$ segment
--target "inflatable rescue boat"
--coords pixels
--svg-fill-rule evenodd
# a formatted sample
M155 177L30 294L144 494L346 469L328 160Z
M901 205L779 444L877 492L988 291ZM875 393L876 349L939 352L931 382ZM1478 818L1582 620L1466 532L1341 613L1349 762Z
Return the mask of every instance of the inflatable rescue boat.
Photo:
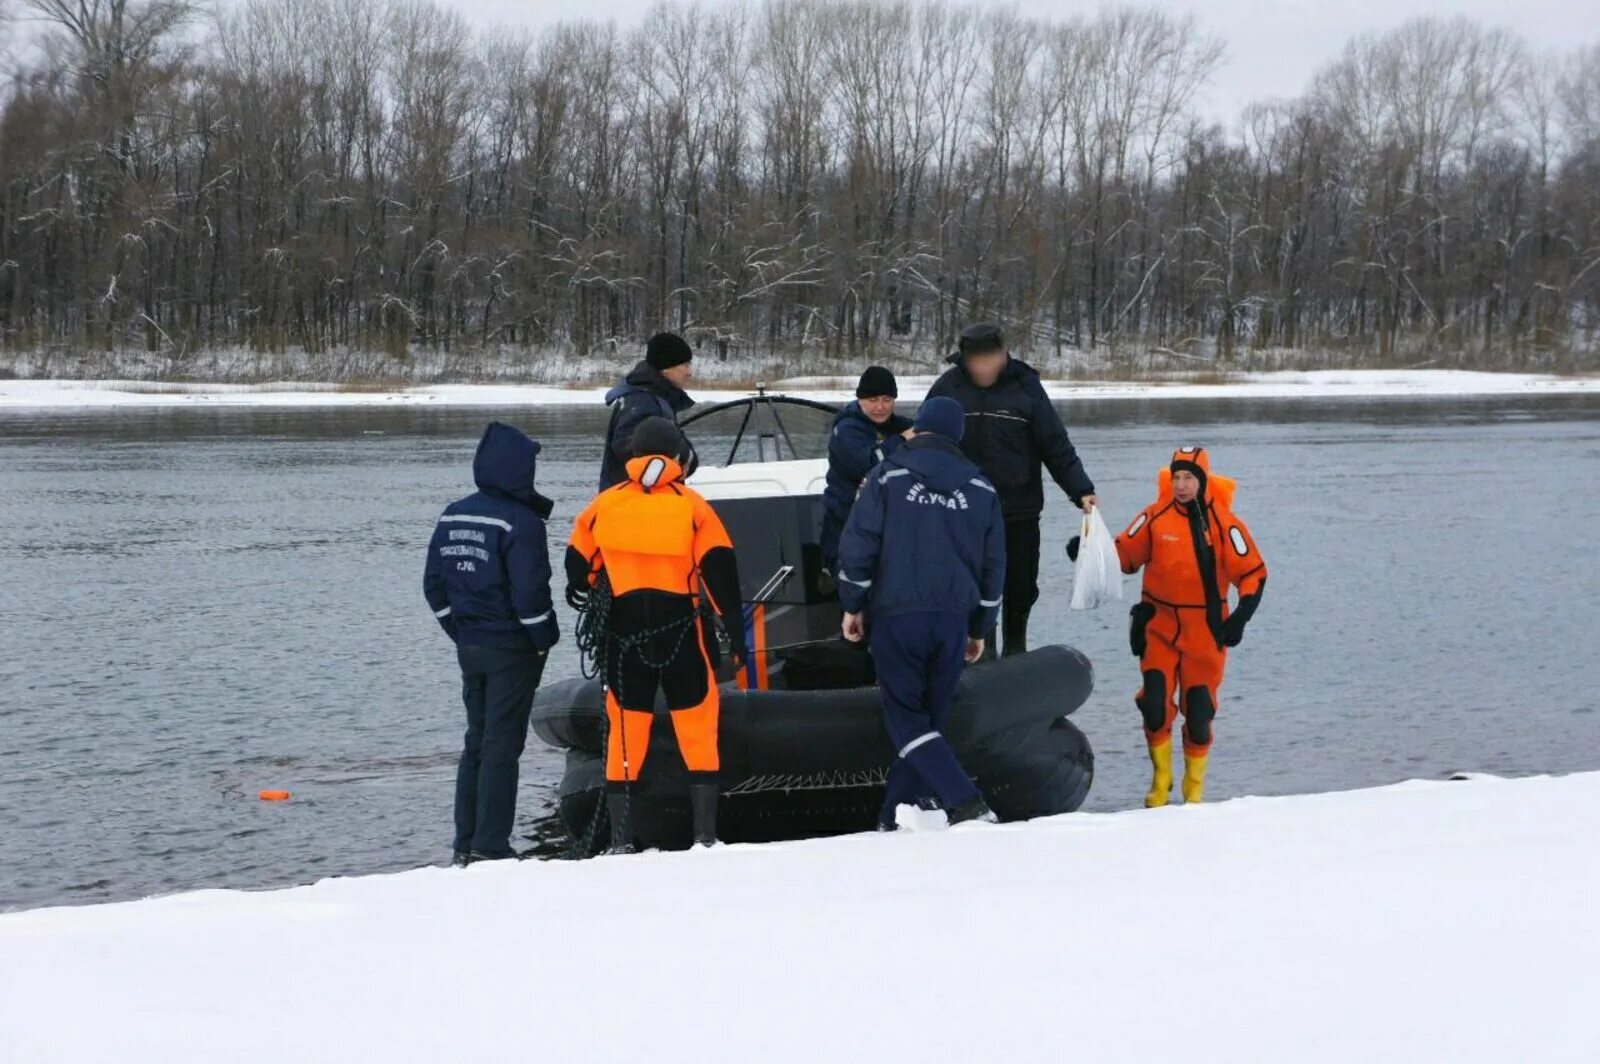
M773 841L872 830L893 752L883 729L879 697L865 652L838 637L839 609L833 580L822 566L819 544L828 434L834 410L825 404L762 393L695 412L682 423L705 463L689 482L711 502L727 528L738 557L751 658L742 673L721 684L719 837L726 842ZM992 809L1005 821L1073 811L1081 806L1093 781L1093 753L1086 737L1067 718L1093 691L1093 669L1086 656L1067 646L1048 646L966 669L944 732ZM558 790L558 810L572 851L587 857L610 845L604 801L605 696L598 680L572 679L540 688L533 707L532 730L541 741L566 753L566 769ZM691 841L687 778L671 727L653 728L643 771L629 795L634 836L645 847L682 848Z

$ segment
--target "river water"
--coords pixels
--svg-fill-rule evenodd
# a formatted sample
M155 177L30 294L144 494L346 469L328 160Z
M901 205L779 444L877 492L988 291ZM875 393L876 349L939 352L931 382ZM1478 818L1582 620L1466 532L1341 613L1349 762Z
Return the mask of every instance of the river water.
M500 410L397 407L296 411L232 409L0 413L0 595L0 909L131 897L203 886L272 886L435 863L447 858L454 763L463 724L453 655L419 594L424 548L439 507L468 490L476 435L491 416L519 425L543 441L540 487L557 501L552 555L595 480L603 412L568 407ZM1592 673L1600 646L1600 398L1476 400L1098 401L1061 406L1112 521L1124 521L1153 496L1156 471L1176 444L1206 443L1219 470L1241 480L1236 509L1251 525L1272 569L1267 596L1224 685L1208 798L1324 791L1469 771L1515 774L1600 769L1600 718ZM1077 644L1097 663L1098 692L1075 717L1098 751L1098 777L1086 809L1136 807L1147 781L1122 609L1069 614L1070 573L1062 549L1077 520L1056 491L1046 512L1042 593L1033 638ZM530 738L518 816L524 830L548 810L561 759ZM553 653L546 680L577 672L570 638ZM257 801L263 787L295 792L288 804Z

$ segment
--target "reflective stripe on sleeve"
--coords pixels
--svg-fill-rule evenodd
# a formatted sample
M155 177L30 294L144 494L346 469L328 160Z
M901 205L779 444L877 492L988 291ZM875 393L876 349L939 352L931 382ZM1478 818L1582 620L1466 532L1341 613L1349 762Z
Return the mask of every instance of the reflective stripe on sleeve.
M455 514L448 514L440 517L439 523L463 523L487 525L497 527L507 532L513 531L510 522L497 518L477 515Z

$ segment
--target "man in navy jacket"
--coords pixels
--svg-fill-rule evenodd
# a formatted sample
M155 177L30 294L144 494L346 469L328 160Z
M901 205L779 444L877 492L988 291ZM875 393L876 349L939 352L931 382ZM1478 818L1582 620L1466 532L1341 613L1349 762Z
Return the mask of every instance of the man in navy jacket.
M870 472L841 537L839 582L845 639L860 642L870 619L870 646L882 693L886 728L897 755L890 769L879 830L894 830L897 805L936 796L952 822L995 819L941 732L965 664L977 661L994 626L1005 580L1004 523L996 490L957 446L964 429L964 412L954 400L935 397L918 412L912 440Z
M983 322L963 330L951 367L932 386L927 397L944 396L957 400L966 412L966 431L960 447L998 489L1005 522L1007 573L1002 621L1003 649L1006 656L1026 651L1028 618L1038 595L1040 524L1044 498L1041 467L1045 468L1074 504L1086 511L1095 503L1095 489L1035 369L1010 355L999 327Z
M605 401L611 411L599 485L601 492L628 479L627 462L633 457L632 442L635 429L648 418L660 416L676 424L680 414L693 406L693 399L683 390L691 376L692 349L682 337L666 332L653 335L647 343L646 357L605 395ZM692 445L684 438L682 454L675 456L687 477L697 469L698 460Z
M479 491L447 506L438 521L428 549L423 590L430 609L456 645L468 725L456 778L454 863L515 856L510 845L521 755L525 744L532 701L542 675L548 650L560 636L551 598L545 523L553 504L533 489L539 444L516 429L495 421L486 428L474 458L474 478Z
M894 452L910 434L911 420L895 414L897 383L891 371L882 366L871 366L861 375L856 391L857 400L844 407L835 417L830 432L821 544L824 567L836 574L839 538L862 483L871 469Z

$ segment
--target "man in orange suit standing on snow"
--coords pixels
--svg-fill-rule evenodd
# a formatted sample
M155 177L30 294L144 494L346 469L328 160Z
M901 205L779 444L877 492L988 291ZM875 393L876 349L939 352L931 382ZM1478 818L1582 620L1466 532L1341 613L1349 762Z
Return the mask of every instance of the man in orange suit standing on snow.
M1130 640L1133 653L1139 657L1143 682L1135 700L1142 716L1154 777L1145 801L1146 807L1166 806L1173 780L1172 731L1178 712L1183 713L1184 776L1181 789L1186 803L1201 802L1221 683L1229 649L1238 646L1260 602L1267 578L1267 566L1246 525L1232 511L1235 482L1211 473L1209 457L1202 447L1183 447L1159 476L1158 500L1145 508L1115 540L1122 569L1130 574L1144 568L1142 597L1131 611ZM1229 586L1238 589L1238 604L1229 608Z

